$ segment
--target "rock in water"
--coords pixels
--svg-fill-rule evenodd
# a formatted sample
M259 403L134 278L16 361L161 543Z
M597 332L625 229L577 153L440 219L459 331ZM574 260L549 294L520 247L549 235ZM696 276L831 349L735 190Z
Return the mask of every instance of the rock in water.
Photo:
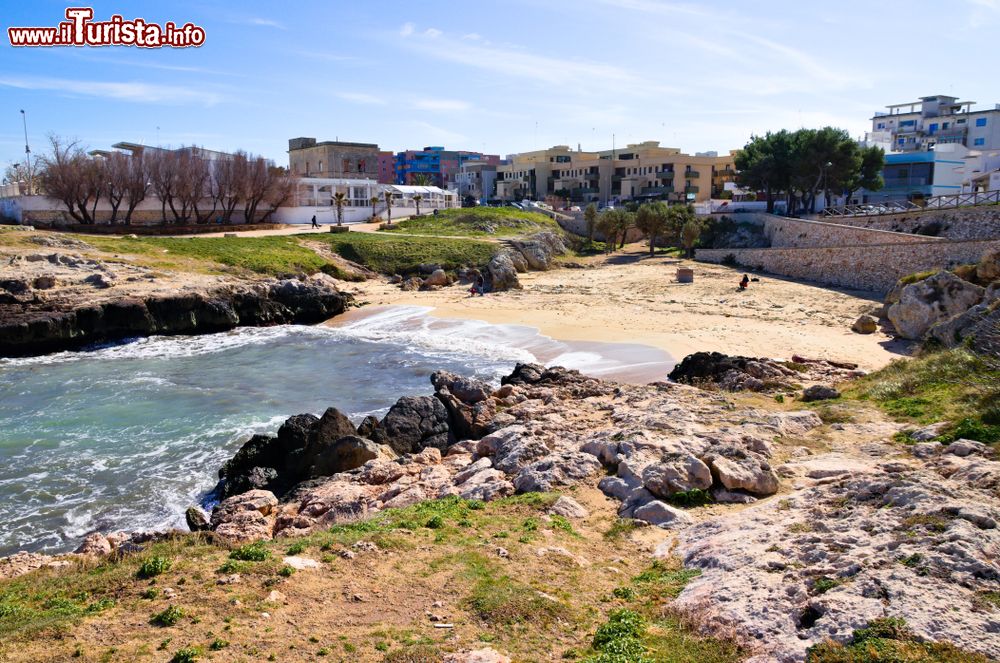
M963 280L951 272L942 271L926 279L906 286L900 292L899 301L889 307L887 315L899 335L907 339L921 340L934 324L941 322L964 312L981 301L986 289Z
M210 529L210 522L203 510L195 506L190 506L185 512L185 517L186 523L190 531L195 532L202 531L206 531Z
M432 447L442 450L446 449L450 442L447 410L440 400L432 396L400 398L390 409L374 433L375 441L383 444L387 444L397 453L402 454L418 452L426 447Z

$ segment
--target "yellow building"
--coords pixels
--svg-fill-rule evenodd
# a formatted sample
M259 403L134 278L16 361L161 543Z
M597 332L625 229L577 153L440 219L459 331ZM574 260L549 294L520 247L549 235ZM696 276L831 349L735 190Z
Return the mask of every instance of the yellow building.
M688 155L675 148L661 147L657 141L647 141L618 149L595 152L574 151L567 146L555 146L549 149L510 155L510 163L497 167L497 197L503 200L540 199L557 196L557 192L569 192L569 198L575 202L597 202L605 204L623 200L662 199L679 202L700 202L721 194L726 181L731 181L735 174L732 153L721 156L711 153Z

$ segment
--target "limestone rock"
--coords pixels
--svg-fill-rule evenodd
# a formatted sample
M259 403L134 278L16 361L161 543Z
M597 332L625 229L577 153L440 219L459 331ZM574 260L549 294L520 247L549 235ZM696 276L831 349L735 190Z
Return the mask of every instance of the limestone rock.
M217 536L236 542L252 541L272 538L274 530L278 500L272 492L261 490L255 490L228 498L215 507L211 519L211 527Z
M509 256L505 253L499 253L490 260L487 266L486 271L491 291L496 292L514 289L522 289L517 276L517 272Z
M924 280L908 285L902 289L898 302L892 305L888 311L888 317L899 335L905 338L920 340L934 324L960 314L981 301L985 292L984 288L967 282L950 272L942 271Z
M814 401L835 399L841 396L840 392L834 388L824 385L814 385L804 389L801 399L804 402L810 402Z
M511 659L491 648L485 648L467 652L446 654L442 660L445 663L511 663Z
M210 524L209 519L203 510L196 506L190 506L185 512L185 517L186 523L190 531L195 532L202 531L206 531L210 529Z
M871 334L878 331L878 319L871 315L865 314L859 317L852 325L852 331L859 334Z
M329 476L337 473L344 472L360 467L369 461L378 458L380 453L379 445L370 440L353 435L349 435L323 446L322 450L317 450L312 457L312 464L307 476L314 477ZM316 447L321 446L317 441Z
M1000 280L1000 250L995 250L983 256L976 268L976 278L983 282L987 282Z
M94 532L86 536L81 544L75 551L76 554L103 557L112 553L112 546L108 538L98 532Z
M687 513L658 500L653 500L633 510L633 515L635 519L644 521L656 526L666 529L680 528L691 524L693 520Z
M436 269L428 276L424 279L423 287L435 286L442 287L450 285L450 279L445 271L440 268Z
M663 455L657 463L648 465L642 472L641 480L646 489L656 496L666 498L676 493L690 491L695 489L706 490L712 485L712 476L711 471L707 465L695 456L685 453L675 453Z
M572 498L564 495L559 497L553 505L549 508L548 513L554 515L559 515L566 518L579 519L583 519L589 516L588 510Z
M779 485L778 477L765 459L757 454L735 447L722 447L714 449L703 459L711 469L714 478L728 490L744 490L755 495L769 495L777 492Z

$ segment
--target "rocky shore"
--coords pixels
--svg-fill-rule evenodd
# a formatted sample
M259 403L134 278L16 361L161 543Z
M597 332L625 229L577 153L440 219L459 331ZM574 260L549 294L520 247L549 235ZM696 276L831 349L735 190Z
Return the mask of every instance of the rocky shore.
M339 291L335 280L322 274L300 279L240 279L197 275L161 274L139 266L85 258L73 253L61 252L14 255L0 271L0 356L26 356L79 348L91 344L138 336L213 333L241 326L318 323L343 312L351 303L351 297ZM72 248L71 240L61 239L60 249Z
M884 420L826 425L814 411L800 407L762 408L736 404L728 393L676 384L626 385L588 378L574 371L521 363L498 387L441 371L432 376L434 395L401 398L380 421L369 416L357 426L333 407L320 416L291 416L274 436L253 436L220 471L219 503L210 515L190 508L188 524L232 545L262 539L297 537L376 516L379 512L455 495L471 500L489 501L517 493L564 490L577 484L598 485L626 521L662 529L655 555L681 559L686 567L701 571L675 602L714 632L735 632L763 652L755 661L803 661L808 647L828 639L844 642L874 618L902 617L922 639L949 641L965 649L990 655L1000 649L1000 617L982 601L1000 588L998 492L1000 488L1000 463L986 445L962 440L947 446L931 441L903 448L890 440L904 427ZM81 553L117 554L138 548L151 535L93 535L81 546ZM5 562L23 569L59 562L36 555ZM912 432L913 439L932 439L934 430ZM565 498L560 508L575 512L580 506Z

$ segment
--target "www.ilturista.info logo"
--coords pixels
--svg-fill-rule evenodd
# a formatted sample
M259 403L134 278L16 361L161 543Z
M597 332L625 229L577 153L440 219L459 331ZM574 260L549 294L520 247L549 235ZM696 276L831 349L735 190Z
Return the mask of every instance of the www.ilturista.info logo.
M163 25L147 22L141 18L126 20L120 15L114 15L107 21L92 21L94 14L93 9L88 7L70 7L65 10L66 20L53 27L11 27L7 29L10 45L17 47L92 46L133 46L147 48L170 47L174 48L199 47L205 42L205 29L189 22L179 27L173 22L167 22Z

